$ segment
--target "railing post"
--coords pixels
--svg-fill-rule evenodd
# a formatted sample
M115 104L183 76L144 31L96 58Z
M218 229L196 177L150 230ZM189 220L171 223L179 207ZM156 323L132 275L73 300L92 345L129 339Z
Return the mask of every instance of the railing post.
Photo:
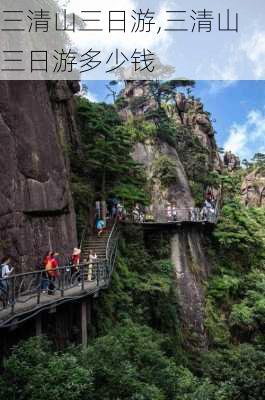
M105 281L109 280L110 272L110 265L108 260L106 260L105 263Z
M67 267L63 267L62 271L61 272L61 280L60 278L61 282L61 297L64 297L64 289L65 273L65 268Z
M15 306L15 277L11 277L11 313L14 314ZM9 298L9 293L8 296Z
M81 285L82 292L84 289L84 285L85 287L84 280L85 276L84 271L84 265L82 264L80 268Z
M97 287L99 287L100 277L99 262L97 262L97 272L96 270L97 278Z
M44 272L40 271L40 276L39 274L40 279L36 281L38 281L38 288L37 301L38 306L40 303L40 299L42 287L43 273Z

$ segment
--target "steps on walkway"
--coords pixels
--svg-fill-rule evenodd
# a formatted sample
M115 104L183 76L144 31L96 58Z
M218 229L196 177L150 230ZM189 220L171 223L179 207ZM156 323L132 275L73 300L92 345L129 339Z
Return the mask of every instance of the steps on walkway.
M96 234L94 234L88 238L88 239L84 244L82 248L82 258L84 259L88 259L90 250L91 250L96 253L99 261L104 260L105 260L106 256L106 250L110 234L109 230L108 232L104 232L99 238Z

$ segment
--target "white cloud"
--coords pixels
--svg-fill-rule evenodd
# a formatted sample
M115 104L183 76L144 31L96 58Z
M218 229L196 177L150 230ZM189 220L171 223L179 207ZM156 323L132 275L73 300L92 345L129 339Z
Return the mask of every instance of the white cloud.
M238 81L236 80L220 80L216 81L209 81L209 94L214 95L218 94L224 90L230 87L235 85Z
M264 108L261 110L251 110L247 115L246 120L243 124L234 123L231 127L229 132L229 136L227 140L224 145L225 150L228 151L230 150L234 153L238 155L242 158L248 158L256 152L264 152L265 144L265 110Z
M244 125L242 125L235 124L230 128L230 132L229 137L226 142L224 146L225 150L227 151L231 151L236 154L240 155L244 154L246 150L247 138L247 127Z
M98 102L97 96L91 92L90 91L86 91L81 94L90 101L93 102Z
M265 70L265 32L264 31L260 32L256 32L246 41L242 42L240 48L252 64L256 79L264 78Z
M99 99L98 99L96 94L90 91L85 87L83 85L81 81L81 89L79 93L77 93L77 96L81 96L86 98L87 99L92 102L99 102Z

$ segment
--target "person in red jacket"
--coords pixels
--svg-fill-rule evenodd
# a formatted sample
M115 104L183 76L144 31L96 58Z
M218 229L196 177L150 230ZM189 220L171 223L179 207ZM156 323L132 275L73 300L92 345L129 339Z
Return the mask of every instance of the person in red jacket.
M48 294L55 294L55 282L56 280L59 276L59 272L58 270L59 264L56 258L57 255L58 257L58 254L54 252L51 252L50 257L47 259L46 270L48 274L50 283L49 282L49 287Z

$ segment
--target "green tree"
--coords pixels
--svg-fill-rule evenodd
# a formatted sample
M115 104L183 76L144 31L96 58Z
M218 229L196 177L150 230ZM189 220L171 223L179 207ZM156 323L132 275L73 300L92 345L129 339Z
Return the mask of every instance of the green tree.
M64 354L54 352L52 348L52 344L44 338L33 338L19 345L10 357L5 364L5 370L0 379L0 398L4 398L7 400L45 400L49 398L56 400L82 400L85 398L88 400L93 399L93 380L91 368L82 367L78 358L78 352L74 353L68 352Z
M176 93L178 88L183 87L194 87L195 83L195 81L184 79L180 79L178 80L160 81L158 80L150 81L149 85L150 89L150 91L156 102L159 108L161 108L163 102L166 102L174 100Z
M105 199L110 194L118 196L123 202L127 209L132 208L135 203L148 204L149 198L146 188L146 178L144 170L142 166L134 161L131 155L133 150L134 141L131 126L122 121L114 105L92 103L83 97L76 98L76 116L81 138L79 149L73 148L69 150L71 162L71 184L77 217L77 224L79 236L87 225L88 215L95 200L99 198ZM141 127L137 125L134 129L135 135L139 138Z

